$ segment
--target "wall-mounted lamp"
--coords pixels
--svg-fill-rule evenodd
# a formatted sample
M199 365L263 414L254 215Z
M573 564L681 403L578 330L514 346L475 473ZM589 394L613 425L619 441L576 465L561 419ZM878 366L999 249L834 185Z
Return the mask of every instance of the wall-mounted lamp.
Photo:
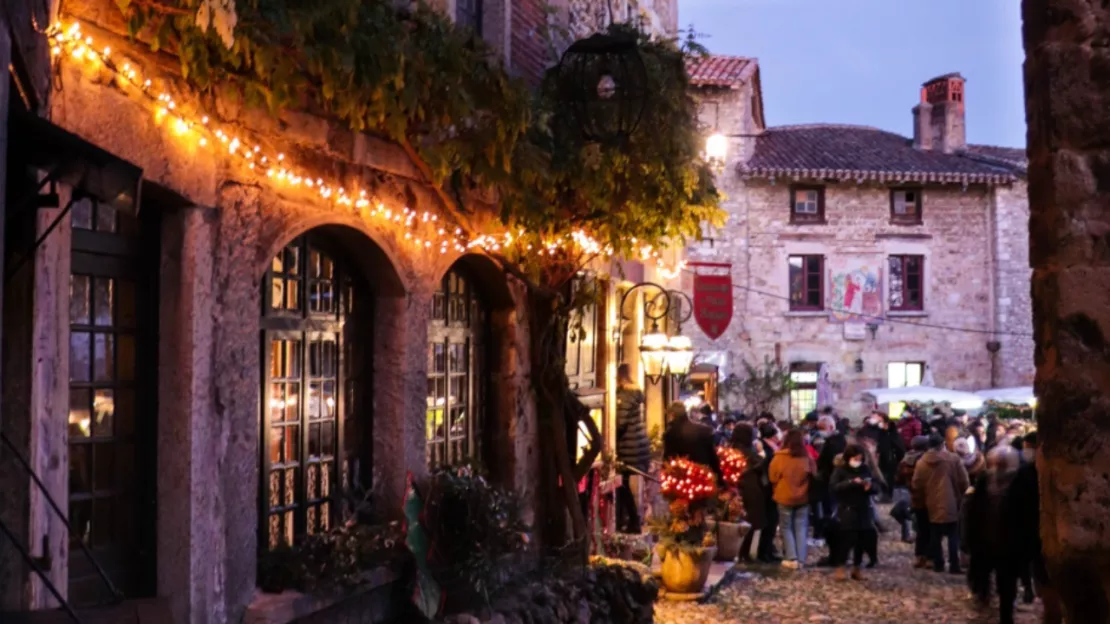
M862 373L864 370L864 362L861 357L857 357L854 362L855 372L858 373Z
M872 340L876 339L877 332L879 328L879 323L873 322L866 325L867 328L870 332Z
M706 161L715 172L719 172L723 171L728 154L728 138L723 134L719 132L715 132L707 138L705 152Z
M655 288L659 294L652 298L649 304L645 306L645 316L652 321L651 330L641 337L639 345L640 357L643 364L645 377L652 383L658 383L667 373L683 379L689 373L694 357L693 345L691 339L676 332L675 336L669 336L659 329L659 321L671 314L673 302L678 301L678 332L682 331L680 325L692 315L692 303L687 295L678 291L668 291L658 284L647 282L642 282L631 287L622 295L619 312L621 322L632 320L624 315L625 305L630 295L636 290L642 288ZM621 328L617 328L614 333L618 341L618 353L622 353L623 344ZM684 315L680 304L683 298L686 302L686 310Z

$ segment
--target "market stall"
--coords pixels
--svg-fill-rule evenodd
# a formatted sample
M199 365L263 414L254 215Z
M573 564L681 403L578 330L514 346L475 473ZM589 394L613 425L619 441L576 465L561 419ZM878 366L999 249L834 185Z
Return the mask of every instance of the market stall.
M920 404L930 404L934 405L945 404L956 410L976 410L984 405L985 399L974 393L919 385L914 386L895 388L881 388L868 390L863 393L865 397L870 397L876 404L881 405L895 403Z
M976 395L983 399L985 403L984 409L994 413L1004 419L1033 419L1034 411L1037 404L1037 399L1032 386L1023 386L1010 388L999 388L976 391Z

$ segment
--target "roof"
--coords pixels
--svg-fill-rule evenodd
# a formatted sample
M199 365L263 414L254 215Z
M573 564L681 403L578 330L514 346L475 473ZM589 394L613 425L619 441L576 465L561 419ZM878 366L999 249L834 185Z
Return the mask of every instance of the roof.
M756 70L759 62L755 58L719 55L709 55L690 60L687 64L687 71L691 85L698 86L729 87L737 86L746 82Z
M967 145L967 156L990 163L999 164L1017 169L1023 172L1027 170L1028 162L1026 152L1023 148L1015 148L985 145Z
M891 182L981 183L1004 184L1016 181L1020 167L986 153L996 150L1013 157L1021 150L970 145L968 153L947 154L940 152L915 149L910 138L871 127L829 124L768 127L757 139L752 157L741 166L741 172L750 177L771 177L842 178Z

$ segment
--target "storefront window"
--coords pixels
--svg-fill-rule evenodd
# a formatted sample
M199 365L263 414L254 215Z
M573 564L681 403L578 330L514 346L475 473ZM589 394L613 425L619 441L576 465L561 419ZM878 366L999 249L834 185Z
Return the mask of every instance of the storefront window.
M429 330L426 420L427 460L430 469L481 461L486 376L485 357L487 312L470 279L459 270L453 268L443 279L440 289L433 296Z
M355 418L367 408L363 390L367 381L363 358L366 332L360 326L371 322L370 298L339 259L308 236L294 240L273 259L263 282L263 350L262 477L260 499L263 512L261 532L265 549L296 544L303 536L325 531L340 520L339 495L347 487L369 487L369 474L363 453L369 433L369 418Z
M925 371L925 362L889 362L887 373L887 387L892 388L900 388L920 385ZM889 403L889 417L894 418L900 418L905 408L905 404L900 402Z
M818 372L820 367L820 363L793 363L790 367L790 377L794 385L790 392L790 419L796 422L801 420L810 412L817 409L817 392Z

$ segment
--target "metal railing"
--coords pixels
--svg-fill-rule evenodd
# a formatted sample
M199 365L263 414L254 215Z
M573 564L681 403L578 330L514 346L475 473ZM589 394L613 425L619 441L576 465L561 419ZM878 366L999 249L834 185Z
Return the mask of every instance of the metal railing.
M52 564L52 559L49 553L49 538L44 537L44 552L42 557L36 558L19 541L17 536L0 519L0 532L4 533L19 552L23 559L71 619L79 624L80 619L72 607L61 594L49 577L49 570ZM28 474L64 527L68 535L73 535L73 530L67 517L29 462L11 441L4 432L0 431L0 440ZM103 582L110 595L112 604L120 603L124 598L123 594L114 584L102 566L96 559L84 540L75 540L83 554L88 559Z

